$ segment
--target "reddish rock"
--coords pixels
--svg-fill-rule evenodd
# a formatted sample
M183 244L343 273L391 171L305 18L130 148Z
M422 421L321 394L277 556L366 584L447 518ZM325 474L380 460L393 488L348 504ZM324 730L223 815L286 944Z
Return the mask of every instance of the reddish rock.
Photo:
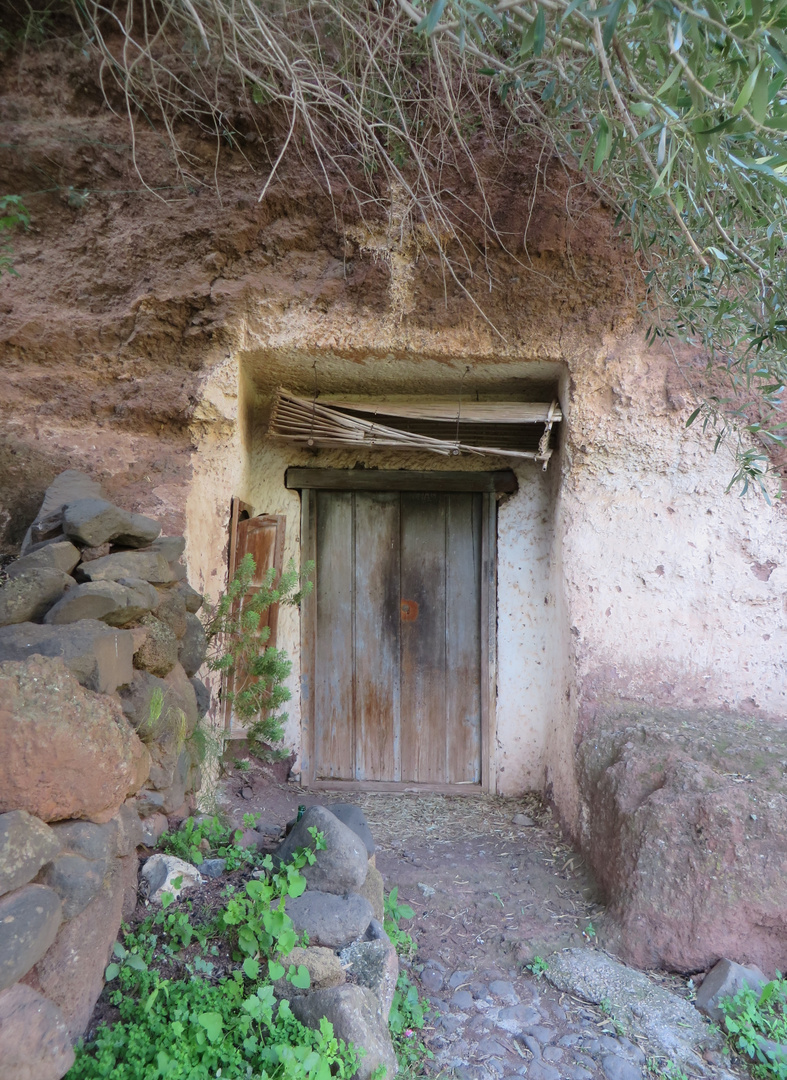
M60 1009L30 987L20 983L0 992L0 1058L3 1080L60 1080L73 1064L74 1055L68 1030Z
M742 964L756 964L767 973L785 969L787 957L787 791L783 763L787 758L787 729L747 718L634 709L611 717L587 735L578 750L577 762L582 804L579 844L607 901L610 924L604 944L638 967L694 972L712 967L723 955Z
M101 892L78 916L63 925L53 944L46 954L24 978L25 983L41 993L60 1009L71 1038L75 1039L84 1033L104 984L104 973L124 912L129 914L128 905L131 894L136 894L137 856L129 856L115 861Z
M106 822L119 810L126 797L136 792L144 782L149 772L149 752L130 728L116 699L86 691L59 660L35 656L26 661L0 663L0 812L23 809L47 822L75 818Z

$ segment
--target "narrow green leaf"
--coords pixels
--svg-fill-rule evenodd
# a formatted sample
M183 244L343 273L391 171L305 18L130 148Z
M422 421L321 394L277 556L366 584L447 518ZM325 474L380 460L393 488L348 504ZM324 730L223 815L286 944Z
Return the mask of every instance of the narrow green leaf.
M676 64L669 75L656 92L654 96L659 98L665 95L677 80L681 72L680 66Z
M755 87L760 69L760 64L749 75L735 103L733 110L733 115L736 116L746 107L751 97Z
M416 32L425 32L427 36L431 36L434 32L446 6L447 0L435 0L435 1L424 19L416 26Z
M614 0L610 7L603 30L602 41L604 48L608 49L612 41L614 35L617 22L624 0Z
M769 73L765 64L760 64L759 71L751 97L750 106L750 110L755 120L759 123L764 123L768 109L769 97Z
M702 410L702 406L700 406L694 410L687 420L685 425L687 428L691 426L700 414Z
M546 31L546 21L543 7L539 6L536 17L534 27L534 36L533 51L535 56L540 56L544 46Z

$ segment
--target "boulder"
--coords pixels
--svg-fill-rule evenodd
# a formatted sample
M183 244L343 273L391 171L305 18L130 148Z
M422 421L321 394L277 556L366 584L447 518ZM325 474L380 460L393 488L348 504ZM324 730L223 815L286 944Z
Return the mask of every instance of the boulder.
M215 879L221 877L226 870L227 860L224 858L205 859L200 865L200 872L204 878Z
M158 590L159 601L156 611L156 617L171 629L176 638L180 640L186 632L187 626L187 612L184 598L177 590Z
M32 544L43 540L53 532L61 532L62 516L66 504L85 498L101 498L101 487L86 474L77 470L66 470L55 478L46 490L42 504L22 543L21 552L23 556L27 554Z
M783 867L787 843L787 780L782 763L787 759L787 728L748 717L621 707L601 718L596 728L584 738L577 752L577 772L582 804L579 844L608 902L605 945L638 967L691 972L710 968L722 955L742 963L755 963L768 974L787 968L787 879Z
M743 986L748 986L759 993L764 984L768 981L762 971L755 966L744 966L723 958L712 969L706 976L696 994L695 1007L702 1013L717 1023L722 1023L724 1014L720 1006L721 999L734 997Z
M176 586L177 591L183 596L187 611L192 614L196 614L202 606L204 599L202 595L190 586L186 581Z
M185 729L188 736L193 732L199 722L199 713L195 690L187 674L180 663L176 663L164 680L167 690L166 704L171 709L175 709L182 713L185 718Z
M59 853L61 845L54 831L41 820L24 810L14 810L0 815L0 895L19 888L32 880L44 864Z
M353 982L372 991L378 1000L381 1014L387 1024L399 974L399 964L396 949L386 935L384 939L353 942L338 955L342 965Z
M159 819L163 818L165 825L162 832L167 830L167 819L164 813L164 807L165 799L163 794L146 786L137 793L136 798L138 810L143 823L143 839L149 835L147 821L152 817ZM147 839L143 841L147 844Z
M207 649L207 643L205 633L201 622L195 614L186 614L186 629L179 646L178 659L189 677L194 676L205 661Z
M31 988L20 983L0 992L0 1058L3 1080L59 1080L70 1070L75 1058L67 1026L60 1010L51 1002Z
M387 1024L380 1014L377 1000L373 993L364 987L347 984L330 989L317 990L303 997L295 998L291 1004L292 1012L305 1026L318 1030L323 1017L331 1022L336 1037L364 1051L354 1075L360 1080L367 1080L382 1066L386 1080L392 1080L397 1071L398 1065Z
M169 673L178 661L178 642L172 630L155 616L147 615L142 619L142 624L148 631L145 641L133 656L134 667L149 671L155 675L163 678Z
M153 550L161 553L168 563L179 561L184 552L186 543L184 536L163 537L159 536L150 545Z
M375 845L369 825L361 808L353 804L341 803L330 804L329 810L335 817L353 831L364 842L369 858L375 854Z
M107 869L107 860L90 860L74 854L62 854L46 865L39 876L38 881L52 889L61 899L63 920L71 919L84 910L100 891Z
M152 903L161 903L163 891L168 891L176 900L185 889L196 887L203 882L199 870L189 863L172 855L155 854L147 859L142 867L140 875L145 884L145 892ZM173 881L181 879L180 884L176 886Z
M35 621L44 617L47 612L63 595L68 586L74 583L70 576L58 569L44 568L26 571L10 579L0 587L0 627Z
M118 702L107 696L94 694L82 688L60 660L34 656L24 663L0 662L0 812L23 809L47 822L76 818L106 822L117 812L127 796L133 794L145 780L149 767L149 754L125 720Z
M62 919L61 900L54 891L41 884L30 884L0 898L0 990L12 985L28 972L41 958L54 941Z
M131 681L133 674L133 638L131 632L108 627L105 623L95 620L82 620L65 626L55 626L26 623L0 628L0 661L26 661L33 655L55 658L60 658L72 675L86 688L102 694L112 694L119 687Z
M44 621L48 624L56 625L70 623L85 619L102 620L111 625L120 627L145 615L155 606L157 598L153 587L143 583L153 594L153 601L144 591L130 588L114 581L99 581L80 584L68 589L64 596L47 612Z
M358 890L359 894L367 899L371 904L375 918L381 923L384 919L384 881L382 875L375 867L369 866L365 882Z
M103 976L125 909L128 913L128 899L136 893L137 867L136 855L114 860L102 889L94 900L76 917L63 924L53 944L42 958L24 978L24 982L53 1002L61 1010L71 1038L76 1039L84 1033L104 984Z
M285 909L299 933L307 932L310 945L320 945L336 950L344 948L356 939L364 935L373 917L373 911L368 901L354 892L344 896L309 889L298 897L288 897L285 903Z
M127 512L100 498L92 497L69 502L63 513L63 531L71 539L85 546L93 547L109 542L128 547L136 548L146 546L156 539L161 530L156 521L143 515Z
M346 973L341 960L333 950L318 946L296 947L286 956L280 958L286 970L292 965L296 967L304 966L309 972L310 982L308 990L302 990L294 987L287 980L285 975L273 984L277 995L290 998L315 990L335 987L346 983Z
M312 806L306 810L301 820L297 822L276 853L281 862L287 862L298 848L313 848L314 844L308 828L316 828L323 833L326 846L324 850L317 851L315 864L304 866L301 872L308 882L308 887L325 892L344 894L355 890L365 882L368 866L367 848L358 835L336 818L326 807Z
M57 570L70 575L80 560L80 550L68 541L61 541L47 544L34 552L16 560L7 567L8 578L15 578L27 572L45 569Z
M83 575L92 581L105 580L118 580L128 578L137 578L156 584L172 581L172 574L166 560L159 553L152 551L123 551L113 553L83 564L80 568Z

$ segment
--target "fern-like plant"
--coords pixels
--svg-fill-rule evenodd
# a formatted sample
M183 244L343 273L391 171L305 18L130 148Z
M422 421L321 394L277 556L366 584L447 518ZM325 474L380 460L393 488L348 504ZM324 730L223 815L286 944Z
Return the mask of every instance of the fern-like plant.
M276 584L276 570L270 567L260 585L253 585L256 568L252 555L247 554L242 559L232 580L215 605L205 605L203 623L208 643L208 666L226 675L223 693L240 719L248 722L248 739L258 753L263 752L269 757L281 754L271 746L281 742L287 717L280 709L292 696L285 683L293 665L285 650L268 645L271 627L260 625L263 615L273 604L296 605L312 586L307 578L313 566L308 565L302 580L292 560Z

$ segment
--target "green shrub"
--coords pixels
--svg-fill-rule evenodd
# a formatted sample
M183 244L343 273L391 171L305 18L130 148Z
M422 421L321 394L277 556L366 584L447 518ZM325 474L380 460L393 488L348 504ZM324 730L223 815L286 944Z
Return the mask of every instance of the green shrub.
M777 978L767 983L759 992L748 986L742 987L734 997L724 999L719 1003L724 1013L723 1027L734 1049L748 1058L752 1075L760 1080L787 1080L787 1055L770 1053L763 1040L768 1040L781 1045L787 1045L787 982L777 971Z

